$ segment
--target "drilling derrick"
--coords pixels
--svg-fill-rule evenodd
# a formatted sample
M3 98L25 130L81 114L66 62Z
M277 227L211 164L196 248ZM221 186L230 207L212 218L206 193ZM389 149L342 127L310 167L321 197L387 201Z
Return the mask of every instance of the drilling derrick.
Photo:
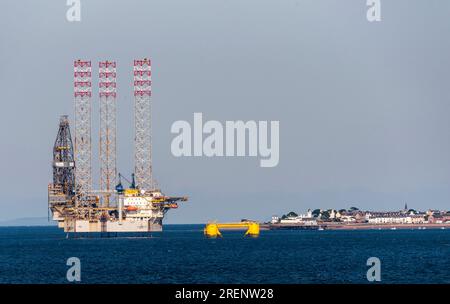
M67 196L73 196L75 188L74 161L73 147L69 125L68 116L65 115L60 118L59 128L53 151L53 185L61 187L62 193Z
M104 205L108 207L116 184L116 177L117 173L116 164L116 62L105 61L103 62L99 62L99 86L100 108L100 191L105 192Z
M135 174L137 186L142 190L150 191L154 189L152 173L152 166L151 143L152 138L151 133L151 104L150 100L151 94L151 63L149 59L144 59L142 60L134 60L134 88L135 110Z
M60 117L59 127L53 150L53 160L52 164L53 178L53 182L48 185L48 206L52 213L53 220L64 221L64 217L66 213L67 208L73 207L74 201L73 199L75 190L75 173L74 152L69 125L68 116L65 115Z
M91 104L92 82L91 84L92 74L91 61L84 61L78 60L74 62L74 86L75 108L75 160L76 166L75 179L77 190L81 195L85 195L92 190L91 154Z

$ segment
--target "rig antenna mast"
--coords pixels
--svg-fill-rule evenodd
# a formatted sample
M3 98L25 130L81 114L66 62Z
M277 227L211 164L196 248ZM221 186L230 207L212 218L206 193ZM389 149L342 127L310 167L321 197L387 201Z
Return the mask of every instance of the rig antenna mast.
M100 140L99 144L100 154L100 190L106 193L104 204L108 207L110 202L110 197L114 190L116 183L116 177L117 173L116 164L116 88L116 62L112 61L99 62L99 87L100 109Z
M75 107L75 181L77 189L82 195L86 195L92 190L91 147L91 116L92 74L91 61L84 61L78 60L74 62L74 85Z
M134 60L134 87L135 109L135 174L137 186L142 190L154 190L154 187L152 173L152 165L151 142L152 138L151 131L151 103L150 99L151 95L151 61L146 58L142 60Z

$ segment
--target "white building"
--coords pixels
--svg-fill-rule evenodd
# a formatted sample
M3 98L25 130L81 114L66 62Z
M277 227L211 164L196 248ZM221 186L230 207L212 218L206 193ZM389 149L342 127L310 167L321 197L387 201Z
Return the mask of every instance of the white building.
M425 222L424 214L407 214L399 212L378 212L374 213L370 213L366 215L367 220L368 218L368 223L373 224L421 224Z
M354 216L350 215L341 215L340 218L341 221L347 223L349 223L356 222L356 218Z
M290 224L309 225L317 225L317 221L313 218L311 209L308 209L306 214L302 214L295 216L296 217L290 216L285 218L281 218L281 219L277 216L273 216L271 222L272 223Z

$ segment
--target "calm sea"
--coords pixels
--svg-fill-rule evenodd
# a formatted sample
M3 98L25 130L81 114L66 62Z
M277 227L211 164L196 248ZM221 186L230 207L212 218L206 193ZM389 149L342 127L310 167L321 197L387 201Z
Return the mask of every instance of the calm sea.
M224 232L222 239L206 239L202 233L202 225L166 225L164 232L155 234L150 238L135 237L66 239L64 233L55 227L0 227L0 283L66 283L67 258L78 257L81 262L81 283L367 283L366 274L369 267L365 264L369 257L378 257L381 261L381 280L385 283L450 283L450 230L324 231L262 231L259 238L244 238L242 231Z

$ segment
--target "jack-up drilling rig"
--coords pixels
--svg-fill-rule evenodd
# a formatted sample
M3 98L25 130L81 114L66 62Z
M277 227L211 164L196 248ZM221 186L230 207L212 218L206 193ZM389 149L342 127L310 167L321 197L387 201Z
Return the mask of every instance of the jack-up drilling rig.
M116 172L116 105L116 63L109 61L99 62L100 129L100 190L92 190L91 147L91 62L78 60L74 62L75 124L75 145L72 144L68 116L61 116L58 133L53 150L53 182L48 185L48 201L53 220L58 221L58 226L66 232L144 232L161 231L163 218L168 210L178 208L178 202L187 201L187 197L172 197L164 195L156 186L152 176L150 115L151 77L151 68L150 59L134 60L135 131L135 172L128 188L123 187L120 173L118 183L112 190Z

